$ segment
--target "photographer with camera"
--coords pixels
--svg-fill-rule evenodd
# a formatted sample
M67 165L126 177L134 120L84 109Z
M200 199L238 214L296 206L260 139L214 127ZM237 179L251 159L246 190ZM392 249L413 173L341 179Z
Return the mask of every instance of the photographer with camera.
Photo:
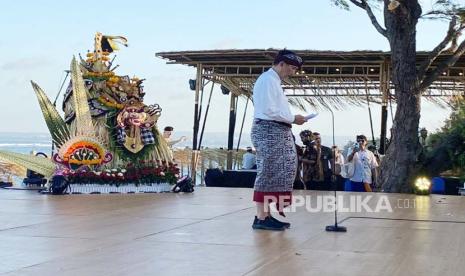
M306 148L302 162L307 165L307 169L304 175L304 178L307 189L316 190L328 190L331 188L330 183L332 172L330 166L332 158L332 152L330 148L322 145L321 142L321 136L318 132L313 132L313 140L307 139L305 143Z
M309 174L308 171L310 167L310 164L308 163L308 159L305 154L308 154L308 149L309 147L313 147L314 143L312 133L310 130L304 130L300 132L300 138L303 145L301 149L301 153L299 157L299 163L301 164L302 176L302 180L305 187L305 183L307 183ZM307 159L306 163L302 160Z
M372 192L372 187L377 180L377 173L376 168L378 167L378 163L375 156L372 152L367 149L367 139L365 135L357 135L356 138L356 145L355 143L352 153L348 157L348 162L353 162L354 166L354 173L350 179L352 188L352 191L367 192Z

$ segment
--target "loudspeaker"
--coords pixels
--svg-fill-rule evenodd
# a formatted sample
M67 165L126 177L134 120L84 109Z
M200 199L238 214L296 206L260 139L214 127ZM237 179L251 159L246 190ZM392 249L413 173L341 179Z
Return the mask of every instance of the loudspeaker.
M191 90L195 91L196 89L196 80L192 79L189 79L189 86Z
M221 88L220 86L223 95L229 95L230 91L228 88L222 85L221 84Z

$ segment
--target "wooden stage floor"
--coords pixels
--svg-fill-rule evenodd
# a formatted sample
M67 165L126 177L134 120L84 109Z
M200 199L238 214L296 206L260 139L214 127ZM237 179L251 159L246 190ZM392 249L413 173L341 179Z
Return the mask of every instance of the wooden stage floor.
M293 227L283 232L276 232L252 230L251 225L255 209L251 199L252 189L205 188L201 187L192 194L84 195L60 196L41 195L30 191L0 190L0 275L255 275L465 275L465 197L453 196L419 196L396 194L387 195L394 212L368 213L341 213L340 218L348 229L348 233L329 233L324 231L324 227L333 222L333 213L310 213L303 207L287 216ZM313 201L319 195L332 195L328 192L298 191L296 195L309 195ZM374 194L369 206L375 205L377 199L387 194ZM346 199L358 193L342 193Z

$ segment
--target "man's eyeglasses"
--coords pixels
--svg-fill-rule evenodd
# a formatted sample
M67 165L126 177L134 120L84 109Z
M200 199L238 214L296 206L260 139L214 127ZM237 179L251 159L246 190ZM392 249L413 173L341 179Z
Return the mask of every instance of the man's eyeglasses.
M364 142L366 140L362 139L357 139L357 142Z

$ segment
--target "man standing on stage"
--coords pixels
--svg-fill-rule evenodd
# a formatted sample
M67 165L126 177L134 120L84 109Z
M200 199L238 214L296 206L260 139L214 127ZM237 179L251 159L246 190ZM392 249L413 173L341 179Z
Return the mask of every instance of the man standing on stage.
M253 90L254 114L254 120L251 133L252 142L256 150L257 174L255 182L253 199L256 203L257 209L257 215L252 225L253 229L276 230L283 230L290 227L290 223L281 222L270 215L269 202L273 197L278 206L278 210L282 214L282 208L290 204L293 185L297 168L297 156L290 124L303 125L307 120L303 115L292 115L288 101L281 86L281 81L296 73L302 67L303 60L292 51L283 50L275 57L272 68L261 74L255 83Z

